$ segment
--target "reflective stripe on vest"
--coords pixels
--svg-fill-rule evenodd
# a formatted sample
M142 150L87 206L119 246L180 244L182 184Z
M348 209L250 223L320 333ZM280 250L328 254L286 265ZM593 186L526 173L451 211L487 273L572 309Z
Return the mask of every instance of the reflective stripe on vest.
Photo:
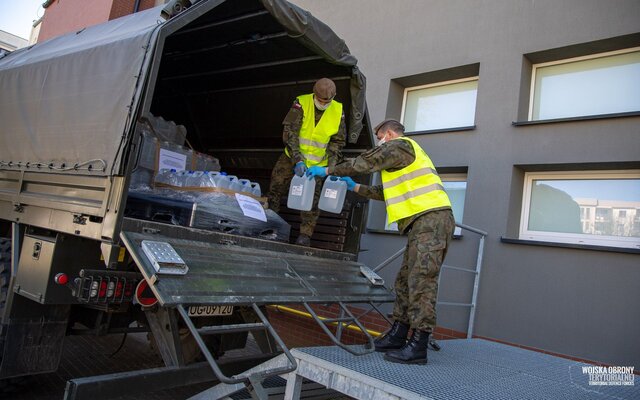
M388 219L389 223L432 209L452 206L441 181L431 160L421 147L414 140L404 137L395 139L408 141L412 145L415 155L415 161L406 167L394 172L382 171L381 175Z
M302 95L297 97L298 102L302 107L304 115L299 134L300 151L306 161L306 166L309 167L316 165L321 166L328 166L328 161L326 151L329 142L332 136L338 132L342 116L342 104L334 100L324 112L316 126L315 121L315 107L313 99L313 94ZM285 148L286 155L289 155L288 149Z

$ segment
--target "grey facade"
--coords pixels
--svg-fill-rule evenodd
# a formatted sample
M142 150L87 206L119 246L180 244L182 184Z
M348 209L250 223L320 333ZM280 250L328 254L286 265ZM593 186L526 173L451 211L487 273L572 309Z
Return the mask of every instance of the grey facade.
M607 118L514 126L511 122L527 120L531 64L547 60L640 46L640 3L634 0L607 1L587 0L492 0L477 2L465 0L322 0L293 0L329 25L347 42L367 78L367 98L372 125L385 118L400 118L404 88L437 79L439 74L449 79L464 73L479 75L474 129L424 134L412 136L426 149L441 172L467 172L467 188L463 222L488 232L474 334L569 356L616 365L640 366L640 257L637 250L616 251L584 246L539 246L520 241L509 242L509 238L518 238L525 171L640 169L640 116L636 113ZM405 239L394 234L369 232L364 236L360 260L374 266L405 245ZM461 273L443 272L439 299L450 301L469 301L472 281ZM466 234L454 242L445 264L474 265L475 237ZM437 325L466 332L467 311L441 306ZM399 265L399 260L384 272L385 279L392 280ZM373 226L381 207L372 206L369 227Z

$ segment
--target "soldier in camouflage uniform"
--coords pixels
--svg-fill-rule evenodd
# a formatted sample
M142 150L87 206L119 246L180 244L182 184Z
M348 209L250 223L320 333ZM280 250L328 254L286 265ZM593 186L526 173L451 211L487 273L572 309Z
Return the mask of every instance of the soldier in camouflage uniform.
M346 181L350 190L370 199L386 201L389 220L394 204L387 195L404 182L413 181L406 191L397 196L398 203L414 195L414 204L402 206L406 216L397 220L399 230L408 235L408 242L405 250L403 262L395 281L396 298L393 315L395 321L390 331L375 340L376 351L386 351L385 359L393 362L423 364L427 362L427 345L436 323L436 305L439 272L451 240L455 225L450 203L435 169L427 155L415 142L403 137L404 127L398 121L386 120L375 128L379 143L377 147L362 154L358 157L328 168L312 167L306 172L310 176L323 176L328 173L332 175L343 176L342 180ZM378 171L382 173L383 185L371 186L357 184L349 177ZM413 328L413 334L407 343L408 328ZM385 173L394 178L385 182ZM416 188L425 190L416 196Z
M270 185L268 193L269 207L277 213L280 208L281 197L287 194L294 173L302 176L306 170L305 157L300 148L300 131L306 116L302 106L297 98L290 109L283 122L283 140L286 146L286 150L278 159L272 171ZM316 182L313 206L311 210L301 212L300 234L297 239L296 244L309 246L320 211L317 206L323 182L322 178L316 178ZM319 100L319 103L315 103L314 118L314 126L318 125L326 111L318 108L318 104L323 106L331 102L336 93L335 83L327 78L321 78L314 86L314 100ZM346 131L344 114L342 114L335 132L331 137L326 149L326 159L329 166L333 166L342 160L342 149L346 142Z

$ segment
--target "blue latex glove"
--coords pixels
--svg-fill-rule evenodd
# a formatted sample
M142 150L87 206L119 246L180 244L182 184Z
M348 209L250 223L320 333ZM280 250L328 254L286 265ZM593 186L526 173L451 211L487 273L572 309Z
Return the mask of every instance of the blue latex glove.
M349 191L354 191L355 189L356 183L352 178L348 177L340 177L339 179L347 183L347 187Z
M294 169L294 173L298 176L302 177L304 175L307 170L307 168L304 162L303 161L299 161L299 162L295 164Z
M317 176L321 178L327 177L326 168L327 167L313 166L306 171L306 175L311 179L313 177Z

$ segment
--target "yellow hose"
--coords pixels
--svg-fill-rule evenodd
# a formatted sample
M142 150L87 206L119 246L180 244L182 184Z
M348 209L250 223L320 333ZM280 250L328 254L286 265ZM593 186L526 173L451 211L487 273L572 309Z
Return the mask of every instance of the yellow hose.
M274 309L278 311L284 312L300 316L307 318L313 319L312 315L306 312L291 308L278 305L271 305L267 306ZM361 329L356 326L352 325L347 325L346 323L342 323L342 325L351 330L362 332ZM369 334L375 337L380 336L382 333L367 329L366 330ZM328 318L319 316L319 320L325 320ZM331 325L338 325L338 322L332 322Z

